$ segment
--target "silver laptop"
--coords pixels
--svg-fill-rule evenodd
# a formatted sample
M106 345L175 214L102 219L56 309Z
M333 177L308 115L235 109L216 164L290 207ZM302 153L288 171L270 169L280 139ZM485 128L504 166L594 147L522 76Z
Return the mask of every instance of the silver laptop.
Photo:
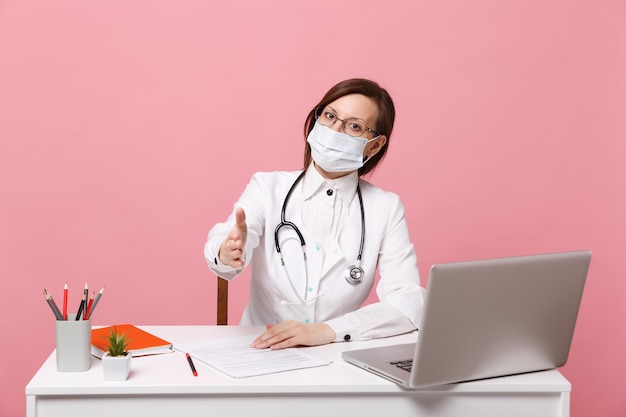
M474 380L550 369L563 366L567 360L591 256L590 250L560 253L438 264L431 267L425 303L416 343L347 351L342 354L344 360L406 387L413 388Z

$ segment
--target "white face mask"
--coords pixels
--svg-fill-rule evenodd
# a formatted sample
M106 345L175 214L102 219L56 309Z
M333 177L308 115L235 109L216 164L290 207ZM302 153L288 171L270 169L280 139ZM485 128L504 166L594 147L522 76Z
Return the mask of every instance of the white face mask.
M307 141L311 148L312 157L317 165L327 172L349 172L360 169L364 164L363 154L366 144L378 138L368 140L360 137L353 137L344 133L338 132L328 127L316 122L313 128L307 137Z

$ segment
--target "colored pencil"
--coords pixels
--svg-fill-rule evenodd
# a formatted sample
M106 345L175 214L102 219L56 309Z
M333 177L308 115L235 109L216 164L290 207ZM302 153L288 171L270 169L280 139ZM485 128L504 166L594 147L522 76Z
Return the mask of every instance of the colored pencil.
M68 298L68 286L67 281L64 286L63 305L63 320L67 320L67 316Z
M104 286L99 292L96 297L94 301L88 316L87 319L89 319L93 313L94 309L95 311L96 306L100 299L103 293L104 289Z
M94 302L95 292L96 291L94 291L91 296L87 305L86 310L85 308L84 320L86 320L89 318L93 302Z
M80 320L81 315L85 309L88 295L88 286L86 282L84 289L83 297L82 297L77 314L75 319L76 321Z
M63 320L63 317L52 297L47 291L44 287L44 296L46 300L53 312L57 320Z

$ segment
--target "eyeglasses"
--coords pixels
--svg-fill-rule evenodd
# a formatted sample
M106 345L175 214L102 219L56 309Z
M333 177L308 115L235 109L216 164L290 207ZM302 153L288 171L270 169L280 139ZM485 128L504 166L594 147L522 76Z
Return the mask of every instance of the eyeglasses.
M355 137L363 136L367 132L371 132L375 138L381 135L379 132L370 128L361 120L354 118L342 119L338 118L334 112L328 108L317 107L315 110L315 117L318 122L325 126L331 126L337 121L342 122L343 131L350 136Z

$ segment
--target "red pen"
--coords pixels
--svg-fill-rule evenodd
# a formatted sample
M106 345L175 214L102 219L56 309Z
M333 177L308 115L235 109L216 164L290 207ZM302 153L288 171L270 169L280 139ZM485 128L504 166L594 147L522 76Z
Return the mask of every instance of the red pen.
M64 286L63 305L63 320L67 320L67 316L68 296L68 286L67 281Z
M191 368L193 375L197 377L198 375L198 374L195 367L191 357L188 352L187 354L186 352L186 357L189 364Z

